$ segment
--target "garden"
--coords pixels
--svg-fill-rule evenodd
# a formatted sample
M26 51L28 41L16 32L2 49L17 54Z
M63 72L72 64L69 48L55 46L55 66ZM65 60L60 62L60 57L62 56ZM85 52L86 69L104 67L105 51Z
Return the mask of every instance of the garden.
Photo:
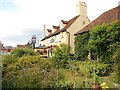
M120 84L119 80L120 72L119 74L120 56L120 48L119 44L120 40L120 23L118 22L113 22L108 25L106 24L99 25L94 27L88 32L79 35L75 37L75 55L71 57L70 56L70 47L64 44L62 44L59 46L57 46L53 53L54 55L53 57L49 58L43 58L38 54L33 52L32 49L23 49L17 48L12 51L9 55L3 55L2 58L2 79L3 77L2 84L2 88L49 88L56 89L61 88L66 90L74 88L80 88L87 89L92 88L93 84L98 85L100 89L101 88L107 89L108 88L112 88L117 89L119 84ZM94 53L95 58L91 59L91 53Z

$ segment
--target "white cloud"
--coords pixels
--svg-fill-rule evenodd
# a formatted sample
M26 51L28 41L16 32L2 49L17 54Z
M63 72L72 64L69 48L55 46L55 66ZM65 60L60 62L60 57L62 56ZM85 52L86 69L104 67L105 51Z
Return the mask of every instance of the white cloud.
M7 36L16 35L29 35L25 32L33 32L34 29L36 29L41 32L44 24L51 25L59 25L60 20L63 19L68 20L72 18L76 15L77 15L76 11L76 5L78 0L9 0L7 1L12 1L16 6L16 11L4 11L0 13L0 41L4 37L9 38L11 38ZM94 20L96 18L101 14L109 9L113 8L113 7L117 6L119 0L110 0L112 1L106 0L81 0L86 2L88 6L88 18L89 16L90 20ZM19 44L19 41L16 41L14 44L18 42ZM11 44L13 43L12 41ZM41 33L40 34L41 36Z

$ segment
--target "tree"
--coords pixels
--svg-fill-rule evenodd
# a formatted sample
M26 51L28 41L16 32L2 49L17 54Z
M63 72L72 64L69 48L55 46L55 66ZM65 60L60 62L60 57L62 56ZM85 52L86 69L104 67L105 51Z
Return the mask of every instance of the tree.
M54 61L55 65L55 68L57 64L58 65L59 63L59 67L64 68L65 68L68 63L67 60L68 62L69 57L69 53L70 49L67 45L63 44L59 45L61 46L57 46L53 52L54 55L53 56Z

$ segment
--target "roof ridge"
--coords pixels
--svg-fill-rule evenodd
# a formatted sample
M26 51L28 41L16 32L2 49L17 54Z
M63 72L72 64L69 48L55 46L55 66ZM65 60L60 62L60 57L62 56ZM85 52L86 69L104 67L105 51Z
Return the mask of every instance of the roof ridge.
M116 9L120 8L120 6L116 6L118 7L115 7L103 13L90 23L84 27L79 31L74 34L75 35L89 31L89 29L95 25L98 25L103 23L107 23L107 24L114 20L118 19L118 11L117 13L118 10Z
M62 29L61 30L57 30L53 33L52 33L49 35L43 38L41 41L51 37L52 36L53 36L60 33L61 32L62 32L68 28L69 28L70 24L71 26L72 24L80 15L78 15L69 20L67 25Z

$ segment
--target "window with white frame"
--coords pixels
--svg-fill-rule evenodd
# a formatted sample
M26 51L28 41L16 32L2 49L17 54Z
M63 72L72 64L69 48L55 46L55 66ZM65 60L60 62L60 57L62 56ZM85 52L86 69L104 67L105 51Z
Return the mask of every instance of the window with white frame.
M59 42L60 40L60 35L58 35L60 34L56 35L55 40L55 42Z

